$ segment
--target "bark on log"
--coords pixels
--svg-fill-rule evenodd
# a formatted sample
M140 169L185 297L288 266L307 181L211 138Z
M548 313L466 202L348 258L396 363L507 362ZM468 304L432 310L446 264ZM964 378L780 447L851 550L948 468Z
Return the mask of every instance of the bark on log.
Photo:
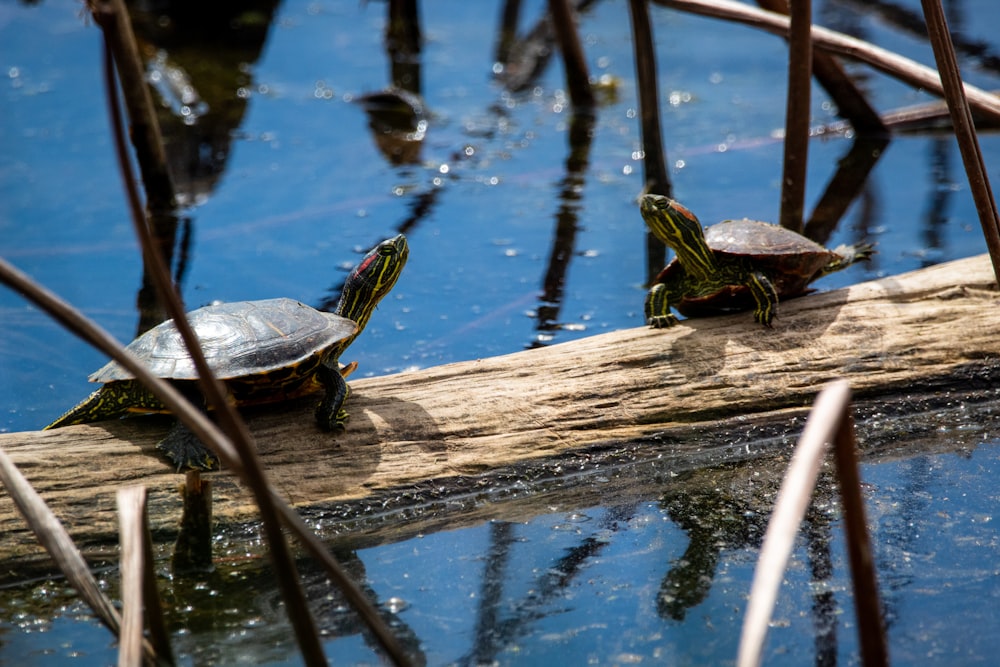
M741 415L763 420L786 409L808 407L823 384L836 377L848 378L857 397L889 396L955 387L968 390L971 380L991 386L1000 375L1000 309L989 257L985 255L782 303L773 331L755 325L750 314L686 321L666 331L638 327L515 354L354 381L348 407L352 416L346 432L331 435L316 430L308 401L258 410L246 415L272 482L293 504L304 505L359 499L375 492L442 478L475 474L517 462L628 441L686 427L702 429L721 419ZM152 529L173 532L181 509L175 488L183 481L154 450L167 428L159 417L150 417L36 432L0 434L0 444L87 551L116 545L115 491L123 485L142 483L148 487ZM10 577L19 562L39 556L39 550L6 492L0 495L1 579ZM248 496L227 472L212 473L215 519L248 519L254 512Z

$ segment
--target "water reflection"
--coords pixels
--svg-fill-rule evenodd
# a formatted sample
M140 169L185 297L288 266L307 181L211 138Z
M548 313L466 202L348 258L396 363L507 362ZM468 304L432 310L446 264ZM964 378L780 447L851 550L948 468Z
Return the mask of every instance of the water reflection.
M511 584L521 585L519 573L508 570L507 564L520 541L517 537L515 525L505 522L493 522L490 527L490 545L485 557L486 562L477 612L472 651L456 661L461 665L478 665L495 663L511 645L519 643L538 631L538 622L560 610L552 605L555 600L568 597L570 588L588 565L613 541L612 533L626 527L629 520L635 513L635 505L610 507L592 533L573 546L564 550L562 555L551 565L537 568L539 575L529 584L527 593L522 597L511 600L504 590Z
M691 660L716 665L733 659L752 569L791 443L786 435L772 442L744 423L723 434L720 442L672 437L635 444L634 448L564 456L450 487L448 479L395 495L398 507L385 497L304 510L306 521L328 536L331 549L377 606L417 664L560 663ZM988 517L1000 511L991 473L1000 458L1000 444L986 437L997 403L942 399L944 404L910 405L896 417L877 408L859 408L859 436L868 460L863 470L893 655L989 656L997 649L995 636L981 631L993 610L971 601L996 596L996 541ZM159 579L176 649L194 662L283 664L295 650L256 524L227 527L217 538L214 571ZM831 479L821 476L782 590L769 659L778 664L836 664L856 654L844 542ZM371 661L373 645L341 596L309 560L297 563L330 655L343 664ZM31 584L6 588L0 596L0 635L39 619L66 616L62 586ZM723 445L751 460L702 465L717 456L697 449ZM31 650L43 650L47 641L75 641L55 632L32 635ZM107 635L83 618L78 632ZM975 497L952 502L955 489L969 490ZM104 585L116 596L117 576L108 574ZM908 458L897 458L904 433ZM947 622L936 621L941 609L949 609Z
M146 183L148 218L155 245L168 267L173 265L176 250L175 283L182 284L192 255L192 219L181 211L208 199L226 168L236 130L241 126L253 85L249 71L261 54L278 2L263 0L250 4L195 7L184 3L164 2L150 4L132 3L128 11L149 82L159 102L154 104L172 189L172 201L157 203L156 194L161 189ZM143 271L137 298L139 317L135 333L136 337L167 318L148 270ZM147 168L140 171L148 179ZM143 151L137 153L142 164Z
M577 232L579 228L578 215L583 196L595 121L594 115L587 111L573 112L570 120L568 138L568 153L565 165L565 174L559 187L555 230L553 236L553 243L544 277L537 314L537 327L539 334L527 347L539 347L552 339L552 332L560 330L559 313L563 299L563 291L570 262L573 257Z
M971 67L996 73L1000 71L1000 57L993 44L972 38L966 33L967 2L956 1L944 3L944 9L952 34L952 39L956 53L965 57ZM926 24L918 6L908 7L902 3L879 0L860 2L856 0L841 0L832 4L855 5L859 14L876 15L902 33L918 37L922 40L926 40L927 36Z
M520 0L504 0L501 7L501 13L497 33L495 56L493 71L496 78L507 90L513 93L523 92L535 86L548 65L557 47L555 29L547 6L542 10L541 15L530 28L522 32L518 30L522 4ZM594 4L594 0L577 0L571 3L577 13L585 12L590 5Z
M927 196L928 200L924 220L923 238L926 251L921 263L922 266L928 266L938 263L943 255L945 234L949 218L948 206L954 196L955 182L952 177L950 159L952 139L937 138L929 141L928 148L928 161L930 181Z
M873 195L868 179L871 172L889 144L889 137L857 135L851 144L848 152L837 162L837 167L804 227L804 235L822 245L826 244L851 205L860 197L867 193ZM863 215L858 217L855 227L858 242L871 238L870 217Z
M257 90L252 74L253 68L263 52L279 2L275 0L258 0L250 3L197 5L176 2L130 3L131 18L149 74L154 81L171 80L172 85L157 84L154 89L161 93L158 118L163 134L171 173L182 204L194 204L210 196L227 166L236 132L243 122L249 100Z
M158 87L175 93L173 103L162 107L161 120L169 129L167 143L171 165L186 201L204 201L225 166L235 129L240 125L253 84L249 72L264 48L276 3L265 3L235 14L219 9L197 30L184 29L202 16L168 3L152 12L137 13L136 24L148 46L151 71L175 85ZM373 142L384 159L394 168L406 168L423 163L422 153L434 116L426 110L422 95L423 30L417 4L411 0L392 0L386 4L384 48L389 74L387 88L351 97L365 112ZM559 322L566 282L575 247L581 204L586 191L591 141L597 129L597 117L575 112L570 120L565 174L557 189L558 210L537 310L536 334L526 346L547 345L564 326ZM556 42L547 9L523 35L517 30L522 4L512 0L503 4L496 31L494 75L510 94L528 90L547 67ZM828 185L807 228L807 235L824 242L865 187L869 173L885 148L885 140L858 136ZM437 203L443 185L455 172L433 173L428 185L403 194L412 213L395 227L404 233L427 217ZM183 219L179 242L163 239L163 246L180 250L175 272L181 282L190 263L191 219ZM646 236L647 264L662 266L664 248ZM340 290L336 283L317 307L327 308ZM575 2L577 11L586 12L594 2ZM504 114L503 103L492 107L493 114ZM451 155L464 160L465 153L456 147ZM660 107L659 100L647 106ZM649 147L643 151L652 159ZM641 62L652 61L639 55ZM145 284L143 294L151 292Z

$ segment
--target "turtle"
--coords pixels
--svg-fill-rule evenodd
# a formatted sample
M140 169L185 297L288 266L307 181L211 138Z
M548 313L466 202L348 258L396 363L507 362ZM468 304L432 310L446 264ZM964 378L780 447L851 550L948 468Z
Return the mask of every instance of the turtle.
M334 313L319 311L289 297L208 305L186 314L209 364L237 406L276 403L320 392L324 394L315 410L316 423L324 430L343 428L349 415L342 407L350 391L344 377L353 368L342 370L338 361L343 352L363 330L377 304L393 288L408 257L408 240L401 234L384 241L368 252L347 278ZM122 366L112 361L91 375L89 380L103 385L90 396L44 428L49 429L128 416L137 413L166 413L168 408ZM205 404L197 388L197 372L173 320L166 321L144 333L126 346L158 376L171 381L180 391L201 405ZM214 469L218 459L179 421L157 446L179 469Z
M871 244L842 245L831 250L791 230L765 222L747 219L723 221L704 229L696 216L680 203L661 195L647 194L640 197L640 211L645 222L654 235L675 251L675 257L654 279L645 299L646 323L655 328L669 327L677 322L671 308L690 318L753 309L755 322L771 328L779 300L810 293L809 284L820 277L845 268L872 255L874 251Z

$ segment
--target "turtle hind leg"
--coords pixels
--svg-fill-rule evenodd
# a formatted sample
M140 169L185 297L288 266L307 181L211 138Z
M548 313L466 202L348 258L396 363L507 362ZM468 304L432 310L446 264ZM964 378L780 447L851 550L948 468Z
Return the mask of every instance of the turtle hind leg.
M219 457L201 441L198 436L179 420L175 420L173 425L167 434L156 446L174 465L178 472L190 470L213 470L219 467ZM205 408L205 401L196 383L192 381L175 382L176 387L190 404L199 406L203 414L209 414Z
M204 445L196 435L178 420L165 437L155 446L172 461L178 472L186 470L212 470L218 467L218 456Z
M324 397L316 408L315 413L316 420L320 427L326 430L344 429L349 414L342 407L349 394L349 388L344 378L338 368L332 368L326 364L321 364L317 370L317 378L325 389ZM337 365L335 360L332 365Z

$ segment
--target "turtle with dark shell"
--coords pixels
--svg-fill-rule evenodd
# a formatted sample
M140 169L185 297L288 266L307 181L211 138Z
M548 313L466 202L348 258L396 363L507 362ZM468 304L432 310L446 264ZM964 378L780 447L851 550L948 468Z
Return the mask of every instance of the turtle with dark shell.
M704 229L695 215L676 201L662 195L644 195L640 200L640 211L645 222L655 236L675 251L675 257L652 282L645 301L646 324L656 328L670 327L678 321L671 311L672 307L687 317L725 313L753 309L755 322L771 327L779 300L807 294L812 281L869 257L874 251L870 244L844 245L830 250L795 232L773 224L748 219L723 221Z
M334 313L321 312L292 299L281 298L210 305L191 312L187 317L200 342L207 361L217 378L224 382L233 401L239 406L280 402L316 393L323 395L314 413L319 426L326 430L344 427L348 415L342 406L350 391L339 366L339 357L364 328L378 303L393 288L407 259L409 247L403 234L382 242L366 254L347 279ZM89 377L92 382L103 383L100 388L45 429L117 418L136 413L158 413L169 412L159 399L116 362L110 362ZM172 319L145 332L126 347L156 375L172 382L186 395L198 398L196 368ZM218 459L185 427L178 423L158 446L181 469L213 469Z

